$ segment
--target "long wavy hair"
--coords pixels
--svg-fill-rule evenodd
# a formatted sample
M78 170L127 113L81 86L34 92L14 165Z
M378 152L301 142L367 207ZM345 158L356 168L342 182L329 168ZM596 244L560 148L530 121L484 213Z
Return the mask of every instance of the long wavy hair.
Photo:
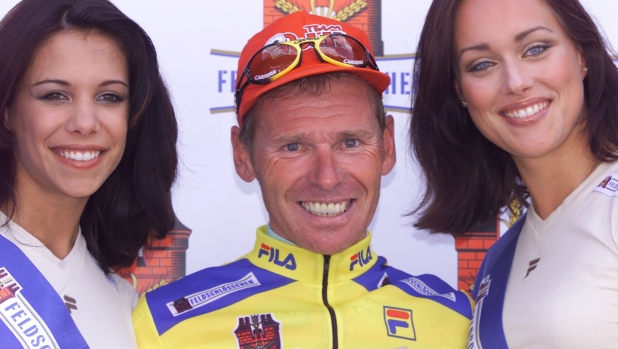
M449 233L456 236L462 234L475 224L495 219L502 208L515 199L527 207L526 199L529 194L510 155L486 139L478 130L472 121L467 109L463 108L455 90L457 70L452 53L456 15L462 0L434 0L430 8L420 37L414 69L414 98L410 132L411 150L417 159L426 180L426 188L420 204L411 213L421 213L414 226L435 233ZM584 80L585 131L592 154L601 161L610 162L617 159L618 139L618 71L610 55L612 49L605 42L594 22L578 0L545 0L560 21L571 40L581 49L588 69L587 76Z
M106 273L112 268L130 265L149 237L163 238L173 226L175 218L171 201L171 187L177 175L177 123L168 91L160 75L156 53L153 43L143 29L107 0L23 0L10 11L0 23L0 111L4 111L12 105L22 80L38 49L54 34L67 31L96 32L111 38L117 43L127 58L129 73L129 126L124 154L118 166L104 183L89 199L80 220L81 231L87 242L88 249ZM0 205L10 219L19 208L15 190L16 160L14 156L15 135L0 122Z

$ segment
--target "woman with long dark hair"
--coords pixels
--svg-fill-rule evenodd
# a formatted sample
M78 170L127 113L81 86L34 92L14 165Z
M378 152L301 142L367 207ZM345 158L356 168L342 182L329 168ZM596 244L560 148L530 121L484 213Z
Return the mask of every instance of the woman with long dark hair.
M73 348L130 348L136 346L130 313L138 297L130 285L115 274L114 269L130 265L149 237L162 238L173 227L174 217L170 192L177 168L177 124L168 92L161 77L153 44L145 32L107 0L24 0L14 7L0 23L0 222L0 347Z
M618 72L599 31L578 0L433 0L420 39L414 71L417 77L410 134L413 150L427 180L427 190L416 212L420 214L415 226L432 231L461 235L474 224L494 219L513 200L529 207L527 212L489 251L479 272L473 292L477 302L469 340L469 348L617 348L618 342L618 173Z

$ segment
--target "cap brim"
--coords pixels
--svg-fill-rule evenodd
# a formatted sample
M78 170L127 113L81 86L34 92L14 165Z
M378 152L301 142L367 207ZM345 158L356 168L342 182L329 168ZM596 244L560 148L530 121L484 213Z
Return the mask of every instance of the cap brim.
M238 109L239 125L242 121L242 118L257 101L263 95L269 91L292 81L309 76L335 72L348 72L357 75L363 79L381 95L387 89L390 84L390 77L385 73L369 68L345 67L329 64L317 64L315 65L301 66L294 69L282 77L270 83L264 85L250 84L244 91L241 103Z

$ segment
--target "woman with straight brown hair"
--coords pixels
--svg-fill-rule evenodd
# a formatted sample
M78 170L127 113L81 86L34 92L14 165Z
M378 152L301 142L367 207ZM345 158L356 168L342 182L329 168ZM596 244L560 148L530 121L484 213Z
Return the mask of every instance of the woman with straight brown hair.
M458 237L476 223L496 219L501 209L514 200L529 208L526 214L490 249L479 272L473 292L477 302L469 339L469 348L618 348L618 139L618 71L595 24L577 0L433 0L420 39L414 71L417 77L410 134L413 150L427 180L426 194L415 212L420 214L415 226L437 233L449 233Z
M164 237L174 224L170 190L176 175L177 157L176 149L177 125L169 94L160 76L155 48L145 32L107 0L22 0L0 21L0 319L0 348L135 348L136 343L130 314L137 301L137 294L130 285L112 271L116 268L131 265L139 250L149 237Z

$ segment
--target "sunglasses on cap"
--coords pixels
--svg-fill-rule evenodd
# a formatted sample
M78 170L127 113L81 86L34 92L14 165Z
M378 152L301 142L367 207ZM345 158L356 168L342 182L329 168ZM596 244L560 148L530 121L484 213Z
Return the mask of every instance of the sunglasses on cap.
M349 67L364 68L368 66L374 70L378 70L377 64L367 48L358 40L345 34L334 33L329 35L312 38L303 38L292 41L277 42L263 47L252 56L242 74L238 79L236 86L235 98L236 106L239 107L244 89L250 84L267 84L280 78L301 64L302 53L303 49L301 46L307 44L312 45L316 54L320 61L343 67ZM244 85L240 85L244 79Z

